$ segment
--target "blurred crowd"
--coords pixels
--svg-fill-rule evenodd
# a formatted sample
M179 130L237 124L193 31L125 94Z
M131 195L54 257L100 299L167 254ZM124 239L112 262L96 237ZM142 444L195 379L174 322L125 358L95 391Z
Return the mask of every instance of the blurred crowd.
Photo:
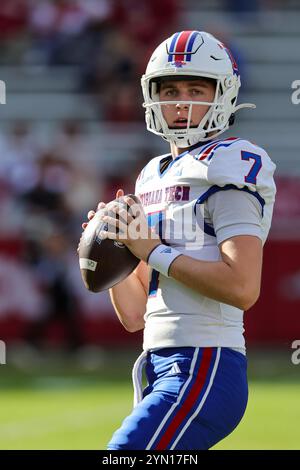
M0 211L2 223L0 230L0 310L1 338L13 341L20 337L39 347L46 343L49 327L57 321L64 325L63 344L71 348L79 347L85 340L79 316L112 313L107 293L97 297L85 291L80 278L76 250L81 230L81 224L86 218L86 212L101 200L108 201L114 198L116 190L121 187L128 193L134 191L134 182L146 156L140 156L140 167L128 162L121 173L108 171L96 160L102 143L91 141L83 121L73 119L58 124L49 141L36 134L29 121L16 121L0 132ZM140 77L153 47L174 30L177 20L177 0L61 0L2 0L0 11L0 65L52 67L57 66L72 66L77 69L78 92L89 93L95 97L102 119L126 122L143 119L140 90ZM19 326L19 316L26 320Z
M76 251L81 232L81 223L87 219L87 211L94 208L100 200L107 202L113 199L118 188L123 188L126 194L134 191L134 183L139 171L146 162L145 157L137 155L138 161L126 162L125 170L121 172L113 172L99 161L97 166L97 155L102 148L84 130L84 123L76 120L63 122L47 144L44 139L34 133L29 123L25 121L17 121L11 127L9 132L0 132L0 216L2 222L0 226L0 325L1 335L8 335L7 339L15 340L20 334L25 339L38 346L44 344L49 326L54 322L64 323L64 338L65 344L75 348L84 342L82 335L79 318L83 315L95 316L101 312L104 316L112 314L107 292L96 296L86 291L81 280ZM25 324L20 325L14 321L21 315ZM17 324L21 329L10 328Z
M0 130L0 305L0 340L13 341L22 338L39 347L46 345L51 324L57 322L63 324L62 344L72 349L79 347L94 334L85 335L82 325L82 316L113 315L107 292L96 296L87 292L81 281L76 253L77 245L87 210L94 208L97 201L113 199L117 188L123 188L126 193L134 192L134 180L149 158L147 150L138 152L119 170L112 171L99 162L101 143L91 140L84 121L70 119L57 123L56 129L48 139L36 133L30 121L17 120ZM180 16L183 6L175 0L1 0L0 15L0 66L37 66L47 68L58 66L75 67L78 81L77 92L92 94L100 119L121 124L144 120L140 87L140 78L154 47L180 27ZM231 47L243 72L245 62L242 53L236 49L230 38L215 25L214 33ZM230 7L236 14L243 15L249 2L224 1L224 7ZM258 2L252 2L251 11L259 9Z
M178 13L177 0L6 0L2 0L0 12L0 32L1 54L0 62L28 65L41 65L48 66L71 65L80 67L79 90L91 92L99 99L104 118L122 121L135 120L141 118L141 109L136 104L136 98L139 94L139 81L153 47L173 31L176 26Z

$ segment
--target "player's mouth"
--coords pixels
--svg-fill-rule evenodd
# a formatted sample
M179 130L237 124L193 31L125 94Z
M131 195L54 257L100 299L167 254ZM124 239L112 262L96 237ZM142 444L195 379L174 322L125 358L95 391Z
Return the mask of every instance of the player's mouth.
M188 123L188 119L186 118L179 118L174 121L173 122L173 128L186 128ZM192 124L192 120L190 123L190 127Z
M174 121L173 122L172 126L168 126L172 129L181 128L187 128L188 123L188 119L186 118L179 118ZM189 128L194 128L198 127L193 123L192 119L189 124Z

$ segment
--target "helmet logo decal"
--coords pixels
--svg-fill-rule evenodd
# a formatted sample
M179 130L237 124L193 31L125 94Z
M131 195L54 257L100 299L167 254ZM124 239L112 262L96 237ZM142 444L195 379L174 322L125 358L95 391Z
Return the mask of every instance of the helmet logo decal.
M175 67L182 67L187 62L191 61L191 56L193 52L192 50L196 38L200 33L197 31L184 31L182 32L178 32L173 35L170 47L168 51L168 62L172 62Z
M184 66L185 64L186 66L186 62L176 60L175 62L171 62L170 64L171 66L175 66L176 68L180 68Z

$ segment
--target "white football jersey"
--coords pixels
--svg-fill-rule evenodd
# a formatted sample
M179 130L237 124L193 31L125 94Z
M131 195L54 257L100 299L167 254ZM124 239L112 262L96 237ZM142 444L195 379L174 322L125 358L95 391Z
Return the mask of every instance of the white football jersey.
M264 150L249 141L237 138L228 138L199 144L173 160L171 154L154 157L141 172L136 182L135 194L140 198L149 223L161 237L163 243L172 246L185 255L201 260L216 261L221 259L218 243L223 240L218 239L213 223L207 211L209 197L217 193L228 194L229 190L236 199L247 193L259 208L259 216L258 220L259 232L252 231L246 224L242 227L234 222L228 224L226 237L242 234L255 234L265 241L270 227L276 190L273 178L275 165ZM145 317L144 350L168 347L220 347L244 348L243 312L237 308L206 297L170 277L166 277L152 269L150 273L149 293ZM244 220L247 221L247 214L243 214Z

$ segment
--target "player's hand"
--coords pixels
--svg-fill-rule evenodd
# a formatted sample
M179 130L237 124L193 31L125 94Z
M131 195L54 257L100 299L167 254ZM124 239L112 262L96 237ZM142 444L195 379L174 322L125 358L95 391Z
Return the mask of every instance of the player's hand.
M105 208L108 209L113 205L114 201L111 201L111 202L107 204L101 201L101 202L98 203L97 210L101 210ZM96 213L94 210L90 210L87 215L87 217L89 221L92 220ZM119 189L116 193L116 198L120 198L120 197L124 196L124 191L121 189ZM88 222L83 222L82 225L83 230L85 230L88 224Z
M90 210L87 215L88 222L83 222L82 225L82 229L85 230L88 225L89 221L93 219L96 213L96 211L92 210ZM99 210L108 209L113 203L113 201L107 204L102 201L98 203L97 207L97 211ZM116 193L116 198L124 196L124 191L121 189L119 189ZM80 241L79 242L77 252L78 253ZM106 211L105 211L106 213L108 212Z
M142 204L138 203L128 196L124 196L124 190L118 190L116 196L118 198L122 197L129 207L127 211L123 206L115 202L112 205L106 206L113 214L107 215L104 212L101 219L109 225L110 231L101 231L99 235L103 239L107 238L118 241L125 244L135 256L142 260L146 261L149 254L155 246L158 246L161 242L160 237L149 227L146 216L144 212ZM120 231L117 233L117 228Z
M92 220L96 213L94 210L90 210L87 215L87 217L89 221ZM103 202L99 202L98 207L97 205L97 210L102 209L104 209L106 206L107 205ZM83 230L85 230L88 224L88 222L83 222L82 225Z
M90 210L87 215L88 221L92 220L96 213L94 210ZM103 202L99 202L98 207L97 205L97 210L100 210L105 208L106 206L107 205ZM85 230L88 225L89 222L83 222L82 225L83 232ZM77 249L77 253L79 253L79 247L81 239L80 237L79 243Z

